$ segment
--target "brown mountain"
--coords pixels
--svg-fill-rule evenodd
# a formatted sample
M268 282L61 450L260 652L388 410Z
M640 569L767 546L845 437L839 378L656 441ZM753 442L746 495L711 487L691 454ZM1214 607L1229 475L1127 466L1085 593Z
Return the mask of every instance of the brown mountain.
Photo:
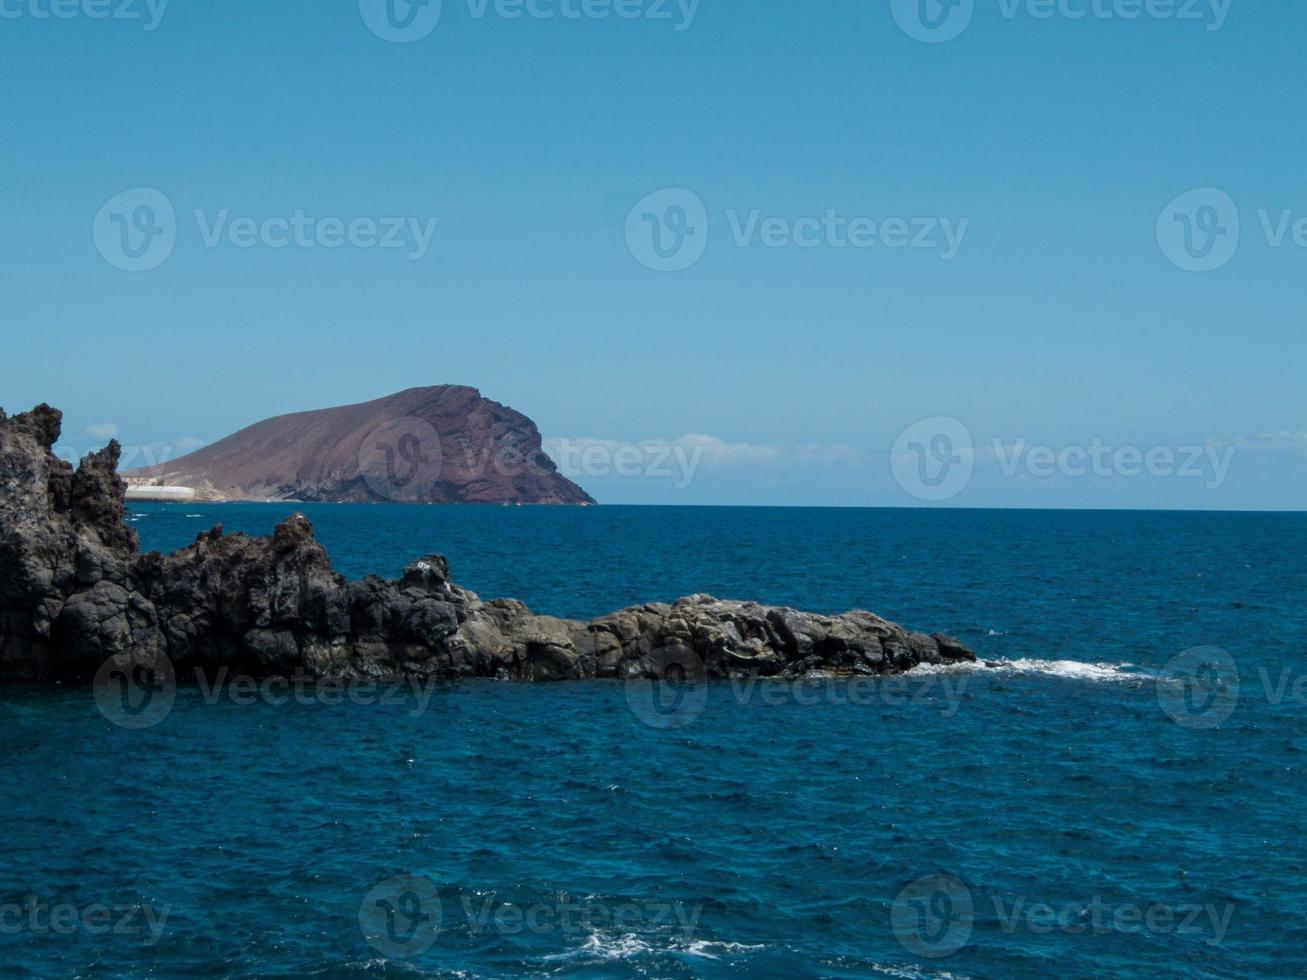
M257 423L193 453L156 466L123 472L128 482L192 487L203 500L393 501L443 503L518 503L589 504L595 501L577 485L561 475L541 447L541 437L535 423L517 411L482 397L477 389L460 386L414 388L370 402L280 416Z

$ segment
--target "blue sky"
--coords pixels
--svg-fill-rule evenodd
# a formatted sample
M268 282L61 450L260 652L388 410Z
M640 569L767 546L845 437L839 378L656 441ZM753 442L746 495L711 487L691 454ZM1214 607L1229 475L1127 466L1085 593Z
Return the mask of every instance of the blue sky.
M0 203L0 404L12 413L44 399L66 409L66 449L81 453L113 433L127 446L189 448L273 414L358 401L421 384L466 383L525 412L565 446L637 447L649 463L576 475L603 502L1302 509L1307 462L1304 294L1307 289L1307 110L1301 54L1307 6L1286 0L965 0L950 9L932 0L698 0L536 0L532 5L459 0L386 16L384 1L57 0L0 0ZM162 196L174 213L157 267L125 272L143 187ZM1131 453L1077 465L1096 446L1155 454L1136 476ZM676 252L677 271L656 271L655 227ZM680 475L652 463L662 444L684 450Z

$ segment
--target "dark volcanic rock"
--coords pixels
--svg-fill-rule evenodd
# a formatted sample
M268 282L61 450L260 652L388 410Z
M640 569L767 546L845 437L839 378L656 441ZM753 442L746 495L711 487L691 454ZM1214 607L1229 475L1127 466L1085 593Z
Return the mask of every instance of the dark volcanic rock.
M373 677L409 674L448 678L481 677L542 681L591 678L791 676L815 670L854 674L891 673L925 663L972 661L975 655L951 637L909 632L870 613L858 611L832 617L700 595L623 610L587 623L536 615L515 599L486 601L450 582L446 559L434 554L409 564L401 579L348 582L334 571L307 518L296 513L281 523L270 538L225 534L220 524L174 554L139 554L135 534L122 522L125 485L115 474L117 444L85 458L76 470L50 452L59 434L60 413L44 405L11 419L0 412L0 680L87 680L110 657L125 655L155 664L161 657L176 670L228 667L258 676Z
M476 389L460 385L411 389L367 403L285 415L260 422L177 460L123 474L131 479L194 488L202 499L374 502L587 504L595 502L581 488L557 472L556 464L543 452L540 433L529 417L481 396Z

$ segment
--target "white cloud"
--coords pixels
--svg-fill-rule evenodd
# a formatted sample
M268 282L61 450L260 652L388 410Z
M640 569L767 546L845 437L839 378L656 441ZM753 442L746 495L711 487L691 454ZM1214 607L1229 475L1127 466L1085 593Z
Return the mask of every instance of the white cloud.
M117 436L120 430L118 425L113 422L105 422L86 426L85 434L95 439L103 440L107 441Z
M701 452L705 461L711 465L774 465L781 457L783 451L776 446L738 442L729 443L719 438L705 434L691 433L672 441L672 446L681 446L687 450Z
M1297 431L1285 430L1279 432L1237 436L1228 441L1212 441L1208 444L1221 448L1232 447L1239 451L1260 452L1285 452L1307 456L1307 431Z

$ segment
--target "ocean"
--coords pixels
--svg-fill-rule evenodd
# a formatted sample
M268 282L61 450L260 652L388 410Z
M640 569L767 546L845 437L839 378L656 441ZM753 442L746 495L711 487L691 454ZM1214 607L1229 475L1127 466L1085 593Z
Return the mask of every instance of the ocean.
M904 678L670 685L493 683L262 689L238 680L179 688L165 715L140 728L114 723L89 689L1 687L0 975L20 977L1022 977L1307 976L1307 515L1110 512L136 504L129 515L146 549L175 549L212 524L263 534L294 508L305 512L343 573L396 575L409 560L433 551L448 555L454 580L486 597L513 596L540 612L578 618L699 591L829 612L865 607L912 628L953 633L994 666L920 670Z

